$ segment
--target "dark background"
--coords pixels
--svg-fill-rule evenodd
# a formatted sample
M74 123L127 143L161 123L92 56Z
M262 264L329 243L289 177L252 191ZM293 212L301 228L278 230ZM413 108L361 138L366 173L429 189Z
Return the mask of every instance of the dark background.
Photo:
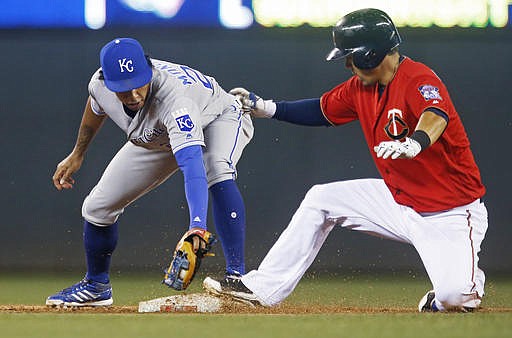
M318 96L350 76L341 63L323 61L332 46L330 29L299 28L295 29L257 29L234 31L205 29L113 30L92 31L76 30L0 31L0 90L1 134L0 199L0 272L16 269L84 272L81 208L82 200L97 181L108 162L125 140L125 135L109 120L92 144L82 168L75 176L77 183L72 191L57 192L51 181L55 166L72 150L86 99L89 78L99 65L98 53L102 45L116 37L129 36L137 38L151 56L185 64L215 77L225 89L243 85L266 98L293 100ZM482 247L481 266L489 272L512 273L511 185L510 181L512 117L510 113L512 66L512 31L505 29L402 29L402 53L431 66L444 81L465 125L488 192L485 198L489 214L489 229ZM309 187L317 183L378 176L357 122L337 128L307 128L275 121L257 120L255 134L238 165L239 185L246 202L248 220L246 253L248 269L256 267L287 224ZM143 270L158 274L168 261L177 240L186 229L188 215L180 173L128 208L120 219L120 241L113 260L113 271ZM329 237L312 267L312 271L400 271L423 271L420 259L412 247L336 228ZM224 265L219 244L216 258L210 259L202 267L214 271L222 271Z

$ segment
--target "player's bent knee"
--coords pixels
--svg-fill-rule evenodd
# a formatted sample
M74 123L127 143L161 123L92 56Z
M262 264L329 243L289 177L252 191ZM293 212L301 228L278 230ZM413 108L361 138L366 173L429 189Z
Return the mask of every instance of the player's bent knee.
M309 201L307 202L316 201L320 199L320 198L323 194L324 189L324 185L317 184L317 185L312 186L308 191L305 196L304 201Z
M311 187L306 194L301 205L313 208L325 208L325 203L326 199L329 199L331 189L329 188L329 184L318 184Z
M220 182L227 180L232 180L236 179L236 170L235 166L229 163L224 159L218 157L213 154L208 154L204 156L205 168L208 182L208 186L210 187Z
M225 181L230 180L234 180L236 179L236 175L233 173L225 173L221 174L210 177L207 178L208 182L208 187L210 188L216 184Z
M106 209L105 206L98 203L92 199L88 195L84 201L82 207L82 217L88 221L98 226L108 226L116 222L119 216L125 209L118 210L114 210Z

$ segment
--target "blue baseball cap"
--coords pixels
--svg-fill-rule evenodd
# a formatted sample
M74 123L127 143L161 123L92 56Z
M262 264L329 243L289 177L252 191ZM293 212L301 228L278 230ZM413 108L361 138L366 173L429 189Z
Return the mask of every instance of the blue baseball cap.
M152 69L147 60L142 47L137 40L130 38L117 38L106 44L100 51L100 62L103 73L105 85L110 90L114 92L123 92L144 86L151 81L152 75Z

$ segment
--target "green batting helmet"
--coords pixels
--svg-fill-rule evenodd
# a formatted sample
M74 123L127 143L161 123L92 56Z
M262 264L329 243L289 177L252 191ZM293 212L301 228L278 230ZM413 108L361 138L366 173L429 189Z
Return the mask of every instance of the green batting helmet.
M341 18L333 28L333 37L335 48L330 52L326 58L328 61L342 58L352 55L354 64L357 68L364 69L371 69L377 67L382 61L388 52L399 45L402 41L398 32L390 17L384 12L380 10L371 8L354 11Z

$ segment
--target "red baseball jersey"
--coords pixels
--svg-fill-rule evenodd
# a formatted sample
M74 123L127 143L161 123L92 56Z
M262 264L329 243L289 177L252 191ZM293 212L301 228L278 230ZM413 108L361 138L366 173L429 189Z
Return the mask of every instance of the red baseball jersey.
M401 62L393 80L385 87L379 98L378 84L366 86L355 76L322 95L321 100L321 108L326 118L334 125L341 125L355 120L359 120L371 153L379 171L397 203L412 207L418 212L432 212L446 210L469 203L483 196L486 190L481 181L480 173L470 149L470 144L462 123L444 84L429 67L405 57ZM412 159L387 159L377 158L373 148L383 141L402 140L413 133L420 116L428 107L434 107L446 113L449 121L445 131L436 142Z

